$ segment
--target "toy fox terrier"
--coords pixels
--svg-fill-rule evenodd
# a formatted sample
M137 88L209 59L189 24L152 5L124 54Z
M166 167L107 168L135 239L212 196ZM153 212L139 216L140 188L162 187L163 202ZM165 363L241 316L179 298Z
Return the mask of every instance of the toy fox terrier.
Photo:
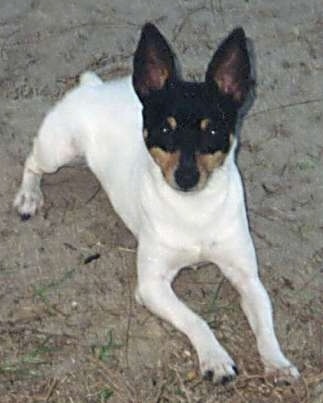
M115 210L138 240L137 262L138 280L135 298L152 312L172 324L187 336L196 350L202 375L215 381L228 380L238 373L234 361L217 340L207 324L176 297L171 286L173 280L181 268L203 261L216 262L224 275L240 293L242 308L256 337L258 349L267 374L290 380L299 376L298 371L283 355L274 332L270 300L259 278L255 251L248 227L242 183L235 161L236 138L235 129L238 113L248 94L251 84L250 62L245 34L242 28L235 29L218 48L208 66L204 82L188 82L181 79L176 56L166 40L153 24L145 24L135 54L132 76L103 83L94 73L88 72L81 76L80 85L68 93L47 115L34 142L33 150L26 160L21 187L14 203L23 220L29 218L43 205L43 198L40 188L41 178L44 173L53 173L63 166L83 157L106 191Z

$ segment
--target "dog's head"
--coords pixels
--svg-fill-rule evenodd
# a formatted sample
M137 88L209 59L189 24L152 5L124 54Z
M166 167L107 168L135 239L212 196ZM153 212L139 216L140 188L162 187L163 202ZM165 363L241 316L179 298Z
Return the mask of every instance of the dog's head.
M182 81L178 70L176 56L163 36L153 24L145 24L134 58L133 84L137 94L143 105L143 131L146 145L151 155L160 168L167 183L176 190L189 191L203 188L213 171L223 164L232 144L238 111L247 96L251 84L250 73L250 63L246 43L246 38L242 28L235 29L218 48L208 66L204 83Z

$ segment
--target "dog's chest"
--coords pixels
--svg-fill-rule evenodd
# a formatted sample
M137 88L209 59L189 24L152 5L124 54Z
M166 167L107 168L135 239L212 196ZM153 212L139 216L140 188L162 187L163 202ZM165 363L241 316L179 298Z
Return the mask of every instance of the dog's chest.
M144 189L144 194L142 200L142 221L141 232L153 242L159 243L172 250L176 251L183 264L189 264L209 258L210 251L220 246L234 226L235 222L240 220L243 213L243 195L240 178L234 162L228 161L228 166L214 180L206 191L197 192L191 195L176 192L158 183L159 178L154 178L155 182Z

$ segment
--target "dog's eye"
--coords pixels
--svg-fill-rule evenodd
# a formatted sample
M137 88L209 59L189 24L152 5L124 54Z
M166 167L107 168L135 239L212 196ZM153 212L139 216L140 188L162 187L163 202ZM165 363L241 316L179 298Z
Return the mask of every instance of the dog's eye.
M217 133L215 129L211 129L210 128L209 133L211 136L215 136Z
M171 129L165 126L166 127L163 127L161 131L162 131L163 134L167 134L170 133Z

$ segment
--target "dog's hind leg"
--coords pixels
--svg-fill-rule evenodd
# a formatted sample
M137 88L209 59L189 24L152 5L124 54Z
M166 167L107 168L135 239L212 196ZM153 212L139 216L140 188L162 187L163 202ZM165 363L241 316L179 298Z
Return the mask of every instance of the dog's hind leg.
M73 139L73 133L68 124L62 105L58 104L46 117L39 131L38 135L34 140L33 148L25 163L22 181L20 188L14 200L14 205L23 220L28 219L36 213L43 205L43 196L40 188L42 175L46 173L54 173L61 167L72 162L80 153L78 147Z

